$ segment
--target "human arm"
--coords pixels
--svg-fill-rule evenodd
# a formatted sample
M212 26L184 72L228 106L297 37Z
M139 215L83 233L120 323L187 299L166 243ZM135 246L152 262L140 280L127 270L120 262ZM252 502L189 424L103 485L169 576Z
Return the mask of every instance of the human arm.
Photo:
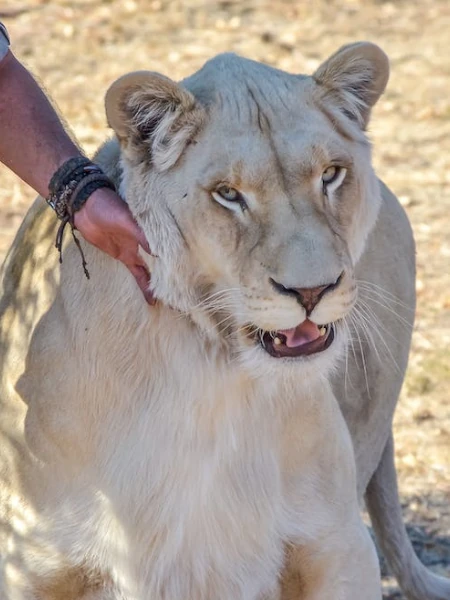
M53 173L69 158L82 155L81 151L69 136L55 111L44 93L31 75L9 50L0 62L0 160L41 195L46 198L49 192L48 186ZM149 252L149 247L144 235L134 220L125 202L113 191L107 188L100 188L91 194L80 210L74 214L74 225L87 241L125 264L135 278L147 301L151 303L152 297L149 288L149 275L145 263L138 252L139 245Z

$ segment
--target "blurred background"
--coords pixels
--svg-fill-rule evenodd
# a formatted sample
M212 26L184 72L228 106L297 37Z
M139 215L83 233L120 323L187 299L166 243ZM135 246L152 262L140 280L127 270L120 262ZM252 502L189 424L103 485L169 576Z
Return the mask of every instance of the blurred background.
M450 0L295 0L223 0L219 3L206 0L1 0L0 19L8 26L15 54L32 71L50 95L86 152L92 153L108 135L103 106L104 92L118 76L135 69L151 69L178 79L190 74L217 52L232 51L292 72L311 73L325 58L343 44L362 39L378 42L391 58L392 76L387 90L375 109L369 132L374 145L374 160L379 176L393 189L410 217L417 242L418 275L417 279L418 307L410 366L395 422L397 464L405 516L411 538L421 559L437 572L450 576L450 63ZM24 214L36 194L0 165L0 257L4 256ZM391 600L402 598L385 570L385 597Z

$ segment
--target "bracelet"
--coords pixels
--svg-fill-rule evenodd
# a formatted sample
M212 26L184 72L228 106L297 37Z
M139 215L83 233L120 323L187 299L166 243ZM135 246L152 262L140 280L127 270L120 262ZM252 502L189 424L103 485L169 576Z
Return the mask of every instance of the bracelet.
M73 191L72 196L68 205L68 209L72 214L80 210L83 205L94 191L103 187L106 187L115 191L115 187L111 180L104 174L102 172L98 173L92 173L86 176L81 180Z
M49 184L49 194L47 198L47 202L56 213L57 217L62 220L69 214L69 206L73 201L73 193L82 179L91 174L97 173L102 174L101 169L95 165L88 159L84 157L74 157L65 162L55 173L52 177ZM81 203L78 208L81 208Z
M49 185L49 194L46 200L49 205L55 212L61 223L57 233L55 245L59 253L59 259L62 264L62 245L65 228L69 223L73 238L82 257L82 263L85 275L89 280L89 273L86 266L87 264L79 241L74 232L74 214L79 211L92 193L98 189L106 187L115 191L114 183L106 176L100 168L85 157L79 156L70 159L60 166L51 179Z

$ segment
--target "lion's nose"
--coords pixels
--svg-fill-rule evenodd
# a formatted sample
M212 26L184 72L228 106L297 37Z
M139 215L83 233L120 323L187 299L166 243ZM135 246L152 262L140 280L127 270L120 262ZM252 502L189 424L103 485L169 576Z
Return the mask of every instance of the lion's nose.
M290 292L291 291L297 296L300 303L305 309L308 316L310 315L322 297L324 292L328 289L334 288L334 284L328 284L326 285L310 288L291 288Z
M316 306L325 294L337 288L342 280L343 274L342 272L341 274L335 282L319 286L307 288L287 287L271 279L272 284L276 290L282 293L294 296L305 309L308 317L310 315Z

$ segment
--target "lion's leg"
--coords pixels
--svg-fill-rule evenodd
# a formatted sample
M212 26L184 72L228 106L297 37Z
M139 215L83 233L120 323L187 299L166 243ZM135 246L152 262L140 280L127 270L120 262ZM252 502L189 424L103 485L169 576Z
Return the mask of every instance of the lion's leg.
M116 588L109 587L107 588L98 589L94 590L90 590L80 597L73 600L129 600L119 592Z
M1 600L136 600L132 598L127 598L119 592L110 577L99 572L88 569L85 564L78 567L71 567L67 565L52 572L43 573L33 572L25 572L26 567L23 563L19 568L12 570L10 579L7 583L6 587L2 588Z
M34 589L23 596L23 600L135 600L130 598L126 598L108 578L105 577L104 584L97 575L94 580L90 581L85 578L76 585L67 582L63 585L57 579L48 581L44 584L39 584Z
M409 600L450 600L450 581L431 573L419 560L415 554L404 525L402 512L398 494L397 479L394 461L394 447L393 438L391 434L385 448L380 462L368 485L366 492L366 503L379 544L401 588Z
M325 540L321 541L321 547L291 547L287 554L287 562L282 579L282 593L281 600L381 600L381 581L377 556L371 539L363 523L359 522L336 531Z
M356 487L356 471L352 443L345 421L330 389L323 388L320 405L316 405L316 410L322 409L320 416L320 435L310 447L307 471L304 462L297 465L301 452L296 452L296 441L304 442L305 428L291 417L287 446L293 459L290 471L286 468L286 475L289 486L288 500L291 513L295 520L294 533L290 535L284 570L282 577L282 600L381 600L381 580L379 564L375 547L367 529L362 522Z

